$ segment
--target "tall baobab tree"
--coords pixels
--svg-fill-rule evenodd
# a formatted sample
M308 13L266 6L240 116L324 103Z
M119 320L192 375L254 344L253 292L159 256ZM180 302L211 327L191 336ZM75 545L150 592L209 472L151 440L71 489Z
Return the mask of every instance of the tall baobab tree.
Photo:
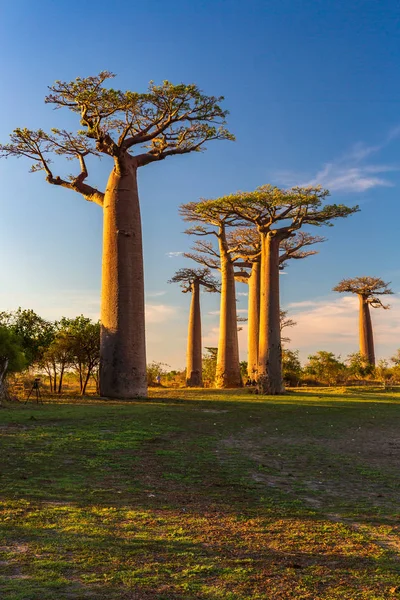
M200 288L202 287L208 292L218 292L220 287L218 282L212 275L209 268L197 269L183 268L178 270L168 283L180 283L183 293L191 292L192 296L190 309L188 329L186 371L186 383L188 387L203 387L202 370L202 345L201 322L200 297Z
M65 107L77 115L82 129L75 134L60 128L47 133L43 130L15 129L8 144L0 146L0 156L26 157L32 161L31 171L44 171L48 183L80 193L85 199L102 206L104 217L102 279L100 393L106 397L127 398L147 395L145 339L143 255L137 172L139 168L175 155L201 151L209 141L235 139L225 127L226 111L219 106L222 97L206 96L195 85L173 84L165 80L161 85L151 84L145 93L117 90L105 87L105 81L115 76L105 70L96 76L76 79L71 82L56 81L44 101L58 109ZM104 192L88 184L87 156L107 156L112 162L112 169ZM58 155L68 159L75 159L80 167L80 173L64 178L54 173L50 155Z
M238 221L235 217L223 216L215 209L212 201L205 200L186 204L180 206L180 213L186 221L199 223L185 232L197 236L215 236L218 241L218 254L220 263L221 281L220 320L216 375L215 384L217 388L234 388L243 386L240 369L237 323L236 296L233 259L234 249L230 248L227 239L227 230ZM217 260L211 260L210 265L204 262L204 266L214 268ZM193 258L189 252L186 256Z
M229 244L236 249L236 265L240 270L235 272L235 278L239 281L248 285L248 375L252 380L257 379L259 346L261 265L261 237L256 227L241 227L232 231L229 235ZM326 240L320 236L313 236L307 232L299 231L290 238L285 239L281 242L279 250L279 268L283 269L289 259L299 260L317 254L317 250L304 250L307 247ZM284 319L281 312L281 330ZM198 248L200 252L206 250Z
M219 210L221 215L233 216L256 225L261 239L260 329L259 343L258 380L260 392L273 395L284 393L282 374L282 354L280 330L279 273L279 250L283 240L290 238L305 225L319 226L324 225L333 225L332 221L337 218L345 217L359 210L357 206L352 208L342 205L323 205L329 192L319 187L296 187L285 190L269 185L264 185L251 192L240 192L214 200L215 210Z
M391 284L384 282L381 278L373 277L355 277L357 278L344 279L340 281L338 285L333 288L334 291L341 292L349 292L358 295L359 301L359 334L360 354L365 362L370 365L375 366L375 358L373 334L370 307L388 309L390 305L384 305L378 296L394 294L388 286Z

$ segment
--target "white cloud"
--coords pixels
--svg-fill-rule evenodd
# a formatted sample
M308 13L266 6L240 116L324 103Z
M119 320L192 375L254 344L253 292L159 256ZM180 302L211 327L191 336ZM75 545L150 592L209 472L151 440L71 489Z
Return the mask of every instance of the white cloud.
M166 255L167 256L171 258L180 256L184 254L184 252L182 251L170 251L172 252L167 252Z
M46 291L46 293L30 292L4 292L0 293L0 310L7 310L11 311L15 310L20 306L27 309L32 309L38 314L44 318L50 320L58 320L63 316L71 318L82 314L94 320L98 320L100 315L100 290L61 290L59 291Z
M237 295L238 296L248 296L248 292L237 292L236 296Z
M290 329L291 347L301 349L304 358L311 352L321 349L330 350L343 356L358 349L358 299L354 296L341 296L337 298L329 297L289 304L290 316L296 321L297 325ZM376 349L378 356L391 356L396 348L400 346L400 298L395 296L389 300L391 310L371 309Z
M146 296L149 297L159 297L165 295L167 293L166 290L164 290L162 291L150 292L146 293Z
M157 305L153 304L146 304L145 311L146 309L146 323L159 323L167 321L176 315L179 307L175 307L162 304Z
M400 170L400 165L382 164L367 164L363 161L379 152L394 140L400 136L400 126L393 127L380 143L373 145L368 145L362 142L357 143L347 152L339 158L324 164L316 173L310 177L286 171L282 171L275 174L278 181L288 186L299 185L303 186L319 184L331 191L336 191L360 193L375 187L393 187L393 182L385 174L396 172Z

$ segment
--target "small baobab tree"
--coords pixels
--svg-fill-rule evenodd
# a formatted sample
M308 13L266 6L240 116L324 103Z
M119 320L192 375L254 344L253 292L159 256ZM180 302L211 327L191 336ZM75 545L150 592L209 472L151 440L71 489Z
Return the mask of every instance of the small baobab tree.
M147 395L144 307L144 284L142 238L137 176L138 169L171 156L201 151L209 141L234 139L225 126L226 111L219 106L223 97L205 96L196 85L173 84L165 80L161 85L150 84L149 89L143 93L116 90L105 86L105 81L115 76L111 73L105 70L95 77L78 78L70 82L57 81L44 101L56 108L67 108L78 117L81 129L74 133L63 129L53 129L49 132L17 128L11 135L10 143L0 146L0 156L26 157L32 161L31 171L44 171L48 183L80 193L85 199L102 206L104 219L103 238L100 371L100 394L107 397L128 398ZM104 192L88 184L87 160L89 156L109 158L112 166ZM76 161L81 170L76 174L66 178L55 174L51 160L52 154Z
M168 283L180 283L183 293L192 293L189 318L187 346L186 377L186 384L190 387L203 387L202 368L202 345L201 322L200 297L200 290L202 286L206 292L218 292L220 287L218 282L212 275L209 268L197 269L183 268L178 270Z
M223 216L236 216L239 220L249 222L257 226L261 242L260 324L258 370L258 382L261 393L272 394L272 395L284 393L282 374L282 353L280 329L279 271L280 246L284 240L292 237L301 228L308 225L318 226L331 225L334 219L347 216L359 210L357 206L352 208L342 205L325 205L324 201L330 193L320 187L296 187L286 190L270 185L264 185L251 192L240 192L214 200L215 208Z
M213 201L204 200L185 204L180 207L180 212L184 220L199 223L185 232L197 236L214 236L218 241L218 251L210 260L202 259L191 253L185 253L185 256L193 259L210 268L219 268L221 275L221 286L220 319L218 349L215 383L217 388L234 388L243 386L240 368L237 323L236 294L234 271L234 250L229 245L227 238L227 232L229 228L235 225L237 221L236 217L222 216ZM198 243L212 246L206 240Z
M359 301L359 334L360 354L364 362L369 365L375 366L375 356L373 334L370 307L388 309L390 305L384 305L378 296L394 294L388 286L391 284L384 282L381 278L373 277L357 277L341 280L338 285L333 288L333 290L341 293L346 292L357 294Z

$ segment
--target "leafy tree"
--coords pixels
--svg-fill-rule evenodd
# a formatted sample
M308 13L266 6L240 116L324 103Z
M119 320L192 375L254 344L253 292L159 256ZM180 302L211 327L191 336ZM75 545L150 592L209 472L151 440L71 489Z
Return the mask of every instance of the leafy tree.
M375 369L375 374L378 380L382 382L385 386L389 380L390 380L392 375L391 370L389 367L389 362L385 359L380 359Z
M80 387L80 394L85 395L87 386L91 377L94 375L100 361L100 322L94 322L89 318L81 315L73 319L62 318L60 323L62 335L69 343L69 348L72 364L79 377Z
M61 394L62 390L64 376L66 369L74 364L74 343L68 334L60 323L56 323L56 333L54 338L48 348L44 352L39 364L45 371L49 377L50 391L56 393ZM64 323L64 328L66 319L63 319Z
M166 363L154 361L147 366L147 380L149 386L153 386L157 383L157 378L165 376L167 373L166 367L169 367Z
M212 275L210 269L206 268L200 269L179 269L168 283L180 283L183 293L191 292L192 296L189 319L187 349L186 384L190 387L203 387L202 374L202 348L201 325L200 296L200 289L202 286L206 292L216 292L221 289L217 281Z
M342 381L346 375L346 366L340 361L340 357L337 358L332 352L322 351L318 351L317 353L308 357L308 362L305 366L304 373L315 377L319 382L328 384L329 385L335 385Z
M333 289L338 292L349 292L357 295L359 299L359 331L360 353L363 357L364 362L373 366L375 365L375 355L372 325L370 311L369 307L388 309L390 305L384 305L381 301L378 296L383 295L393 294L392 290L388 287L390 283L385 283L382 279L375 277L357 277L350 279L344 279L336 286Z
M349 374L357 379L362 379L372 374L375 368L370 363L366 363L363 356L360 352L356 352L349 355L346 360L346 363Z
M291 386L297 385L300 379L302 373L302 369L301 364L299 358L299 351L295 350L283 349L282 352L282 357L283 379Z
M6 378L9 373L13 373L21 371L27 366L27 363L20 340L11 329L5 326L0 326L0 401L7 397Z
M0 325L7 326L19 340L25 356L28 366L40 361L44 353L50 345L54 338L55 332L54 324L42 318L31 309L26 309L18 308L18 310L13 312L4 312L0 313Z
M214 382L215 378L217 364L218 348L211 347L207 347L206 352L203 356L202 364L203 370L203 381Z
M279 394L284 392L282 377L282 352L280 331L279 266L280 247L283 241L292 237L301 228L308 225L313 226L332 225L333 219L346 217L357 211L358 207L351 208L343 205L328 205L324 204L329 192L319 187L296 187L285 190L269 185L264 185L251 192L240 192L211 201L213 210L223 216L234 218L254 224L257 228L261 241L261 286L258 379L261 393Z
M45 102L57 108L66 108L78 117L81 129L74 133L62 128L54 128L49 132L18 128L12 133L10 143L0 146L0 156L26 157L32 161L31 172L43 171L49 184L78 192L87 200L102 206L104 216L101 327L101 349L100 392L104 397L129 398L147 395L144 311L143 252L137 177L137 169L171 156L201 151L210 140L234 140L225 126L226 111L219 106L222 97L205 96L196 85L173 84L165 80L160 86L151 83L147 92L141 93L106 88L105 82L115 76L106 70L95 76L76 79L70 82L55 81ZM88 184L87 157L99 157L103 155L110 159L112 166L105 192ZM75 160L80 170L70 177L62 177L54 172L51 156Z

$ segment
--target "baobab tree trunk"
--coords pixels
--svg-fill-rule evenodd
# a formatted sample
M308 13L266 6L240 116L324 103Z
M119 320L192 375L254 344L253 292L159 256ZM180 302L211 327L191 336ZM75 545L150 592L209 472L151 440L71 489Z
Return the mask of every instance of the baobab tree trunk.
M132 158L125 156L123 164L116 165L108 180L104 201L103 253L102 274L100 372L100 394L105 397L126 399L147 396L145 331L144 279L140 212L137 182L137 169Z
M248 378L257 380L258 368L259 331L260 309L260 261L253 262L250 276L248 280Z
M278 235L274 232L261 233L261 282L260 305L260 322L258 382L262 393L274 395L284 393L282 374L282 355L280 325L279 273L279 248L280 240Z
M188 331L187 354L186 383L188 387L203 387L202 374L202 348L201 325L200 298L200 285L198 281L194 281L192 285L192 295L189 319Z
M221 266L221 290L220 323L218 349L215 382L216 388L237 388L243 386L240 370L237 325L236 298L234 270L233 265L228 252L228 245L226 240L224 227L220 230L219 243Z
M368 362L369 365L375 366L375 361L374 344L372 326L369 303L368 302L368 298L359 293L359 331L360 353L364 360Z

